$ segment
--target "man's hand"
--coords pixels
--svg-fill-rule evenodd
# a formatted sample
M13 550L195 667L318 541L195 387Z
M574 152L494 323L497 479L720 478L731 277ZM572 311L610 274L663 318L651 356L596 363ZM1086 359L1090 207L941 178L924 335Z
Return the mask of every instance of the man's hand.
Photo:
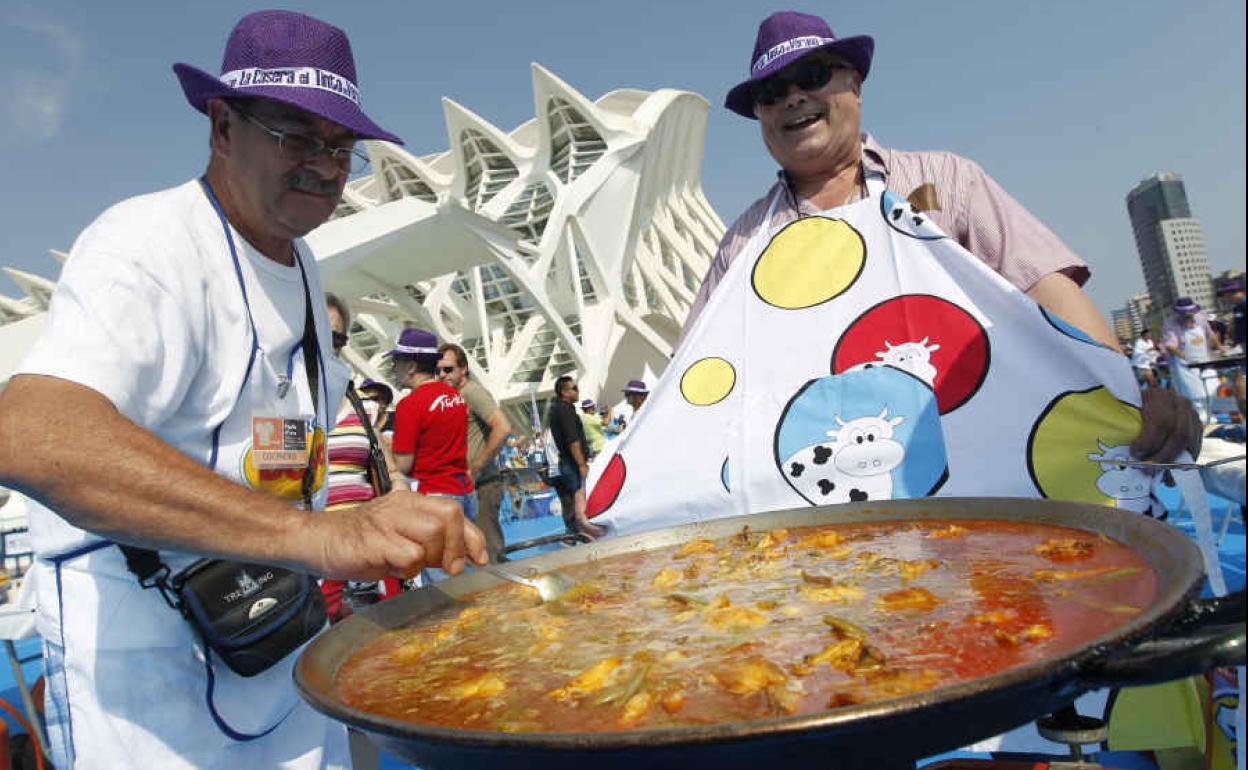
M1167 462L1173 459L1180 451L1187 449L1194 458L1198 457L1203 439L1203 427L1199 417L1188 400L1171 391L1158 388L1148 388L1141 392L1142 404L1143 430L1130 449L1132 456L1140 460Z
M352 509L311 514L308 523L309 537L316 552L312 558L314 571L325 577L374 581L388 576L409 577L424 566L438 566L453 575L463 571L466 556L478 565L486 563L485 541L480 531L464 517L458 503L450 499L420 495L399 488Z

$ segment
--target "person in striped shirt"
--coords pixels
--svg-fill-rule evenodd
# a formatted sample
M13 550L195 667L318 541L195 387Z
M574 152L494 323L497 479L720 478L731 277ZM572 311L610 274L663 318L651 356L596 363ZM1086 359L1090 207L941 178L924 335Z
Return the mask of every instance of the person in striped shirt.
M875 50L870 35L838 38L823 18L798 12L776 12L761 22L750 62L750 76L728 92L724 107L758 123L766 150L781 167L776 184L733 223L724 236L685 321L677 346L683 341L736 256L756 232L865 198L868 177L882 177L887 187L905 196L953 239L1042 306L1114 350L1120 349L1113 332L1081 287L1091 275L1087 265L973 161L949 152L914 152L886 148L861 127L862 92ZM1188 401L1164 389L1148 389L1143 395L1144 430L1131 449L1138 459L1168 460L1185 448L1197 454L1201 436L1199 420Z
M364 425L349 399L344 398L340 406L336 426L327 434L328 496L325 510L327 514L353 507L373 498L375 494L369 475L370 444ZM354 581L325 579L320 583L331 623L346 618L356 609L396 595L402 590L402 583L397 577L389 577L379 581ZM326 299L335 355L340 355L348 340L346 332L350 322L350 312L345 303L333 293L326 293ZM388 467L393 483L406 486L406 478L397 470L387 450ZM366 409L378 406L378 402L370 398L365 403ZM377 414L367 414L376 424Z

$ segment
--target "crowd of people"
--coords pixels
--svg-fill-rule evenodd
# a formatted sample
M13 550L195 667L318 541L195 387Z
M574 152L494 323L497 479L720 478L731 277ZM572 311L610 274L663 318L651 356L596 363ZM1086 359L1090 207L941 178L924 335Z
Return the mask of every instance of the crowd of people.
M572 376L559 377L545 420L550 433L518 434L493 395L471 376L467 353L458 344L440 343L433 333L417 328L404 329L386 356L391 364L390 376L407 393L396 401L391 386L368 378L360 383L358 404L349 394L339 407L337 424L328 432L328 496L326 510L332 513L365 502L397 485L419 493L454 500L484 537L490 562L504 561L504 542L500 516L507 487L506 470L541 468L541 484L557 492L567 531L595 538L605 531L585 518L585 483L589 462L625 429L650 392L642 380L630 380L621 393L627 414L614 414L609 404L598 409L592 399L583 399L577 414L578 385ZM323 580L322 586L332 622L347 617L353 609L396 594L402 583L389 577L382 581ZM336 357L346 344L351 311L335 294L325 295ZM425 576L434 580L445 576L440 570L426 569ZM371 458L382 457L378 467L370 466Z
M264 11L244 16L229 36L219 75L183 63L174 66L188 104L207 118L209 158L202 177L112 206L83 232L64 267L41 337L0 395L0 481L40 502L29 518L48 687L48 737L56 768L348 768L346 731L304 703L291 684L296 649L253 677L234 672L206 650L186 617L170 608L164 579L211 558L227 565L274 565L321 577L332 618L400 591L407 580L432 579L498 558L502 545L496 453L513 458L522 443L493 396L473 380L464 351L422 329L404 329L389 352L390 380L408 392L396 400L391 386L370 380L350 388L347 368L338 358L350 327L349 307L325 295L315 260L302 236L330 219L350 177L369 161L358 140L403 141L364 115L351 47L343 30L295 11ZM975 164L951 154L889 150L860 128L861 95L874 49L870 36L838 38L821 18L778 12L760 25L748 79L729 92L726 107L760 125L763 143L782 169L775 186L731 226L690 311L686 334L745 244L781 224L862 198L879 179L903 192L926 192L932 219L992 269L1051 311L1113 346L1107 327L1081 289L1089 267ZM623 389L628 415L581 398L573 377L559 377L548 413L550 484L558 491L566 527L593 537L603 530L585 516L585 484L591 456L632 422L649 391L639 379ZM1195 439L1186 404L1150 387L1143 402L1144 430L1131 449L1140 458L1168 459ZM1169 353L1188 360L1212 333L1185 305L1161 337ZM117 544L158 551L163 571L142 577Z
M1160 329L1160 343L1155 339L1152 329L1145 327L1133 342L1121 340L1143 389L1169 388L1189 399L1204 420L1210 419L1208 402L1226 390L1235 400L1238 414L1243 415L1245 406L1244 365L1222 367L1222 371L1211 365L1244 354L1245 316L1244 276L1223 278L1217 285L1218 302L1227 310L1221 316L1207 311L1189 297L1180 297L1173 304Z

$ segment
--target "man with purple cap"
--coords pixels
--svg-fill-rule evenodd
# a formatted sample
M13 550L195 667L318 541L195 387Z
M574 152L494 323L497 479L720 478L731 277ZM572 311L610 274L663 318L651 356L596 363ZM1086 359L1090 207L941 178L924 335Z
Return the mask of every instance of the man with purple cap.
M399 491L329 516L310 513L326 503L325 435L345 389L348 369L335 359L316 261L301 238L334 212L349 174L368 161L359 139L400 141L364 115L351 47L342 29L289 11L261 11L242 18L229 36L219 75L179 63L174 68L188 102L209 119L210 154L205 175L177 187L123 201L102 214L76 241L51 303L43 335L0 396L0 482L34 497L30 527L48 686L47 713L53 763L59 768L346 768L346 730L307 707L291 684L296 651L250 677L238 674L200 643L195 631L154 587L203 556L287 567L321 576L365 580L408 575L430 562L459 573L467 558L484 561L483 541L453 503ZM73 420L51 425L38 417L51 411L75 415Z
M814 15L787 11L774 13L761 22L750 58L748 77L729 91L724 106L745 118L758 121L765 147L781 167L776 184L733 223L726 233L685 322L680 341L684 340L730 265L753 239L795 220L869 198L869 186L879 183L908 197L909 204L986 265L1051 312L1115 350L1119 343L1081 287L1090 274L1086 264L974 162L947 152L910 152L886 148L861 128L862 89L872 65L874 41L870 36L837 37L826 21ZM1160 389L1150 389L1142 402L1146 427L1132 449L1139 458L1168 459L1198 436L1189 404Z
M425 330L409 328L402 331L394 348L386 354L393 362L396 382L411 390L397 405L392 450L399 470L413 480L413 489L422 494L454 499L469 520L475 521L477 514L477 499L473 482L467 466L467 440L469 411L467 403L461 392L437 377L437 367L442 355L435 335Z
M631 419L635 420L638 412L649 395L649 391L644 381L635 379L629 381L622 391L626 401L631 408Z
M1213 356L1215 350L1225 351L1223 344L1200 305L1189 297L1179 297L1172 306L1172 313L1162 325L1162 346L1170 360L1171 386L1180 394L1191 400L1201 414L1203 419L1207 419L1207 399L1211 394L1211 389L1216 387L1216 374L1211 370L1207 370L1207 375L1194 365L1208 362Z
M581 401L581 412L580 417L586 438L588 451L588 460L592 461L595 456L602 451L605 445L604 422L604 417L599 415L595 402L591 399L586 398Z
M1172 306L1172 313L1165 321L1162 328L1162 346L1172 359L1177 358L1185 364L1202 363L1209 361L1215 348L1219 350L1223 348L1222 342L1210 324L1209 320L1202 307L1189 297L1179 297Z

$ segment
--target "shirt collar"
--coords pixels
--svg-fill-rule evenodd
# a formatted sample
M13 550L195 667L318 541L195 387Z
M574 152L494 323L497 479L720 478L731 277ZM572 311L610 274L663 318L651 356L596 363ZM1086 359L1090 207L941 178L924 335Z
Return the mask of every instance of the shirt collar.
M869 174L881 174L887 181L890 171L888 164L888 151L884 148L868 132L861 132L860 137L862 148L862 164L865 172ZM786 195L786 199L790 206L798 213L817 213L815 208L805 199L798 200L791 187L785 170L782 168L777 171L777 184Z

